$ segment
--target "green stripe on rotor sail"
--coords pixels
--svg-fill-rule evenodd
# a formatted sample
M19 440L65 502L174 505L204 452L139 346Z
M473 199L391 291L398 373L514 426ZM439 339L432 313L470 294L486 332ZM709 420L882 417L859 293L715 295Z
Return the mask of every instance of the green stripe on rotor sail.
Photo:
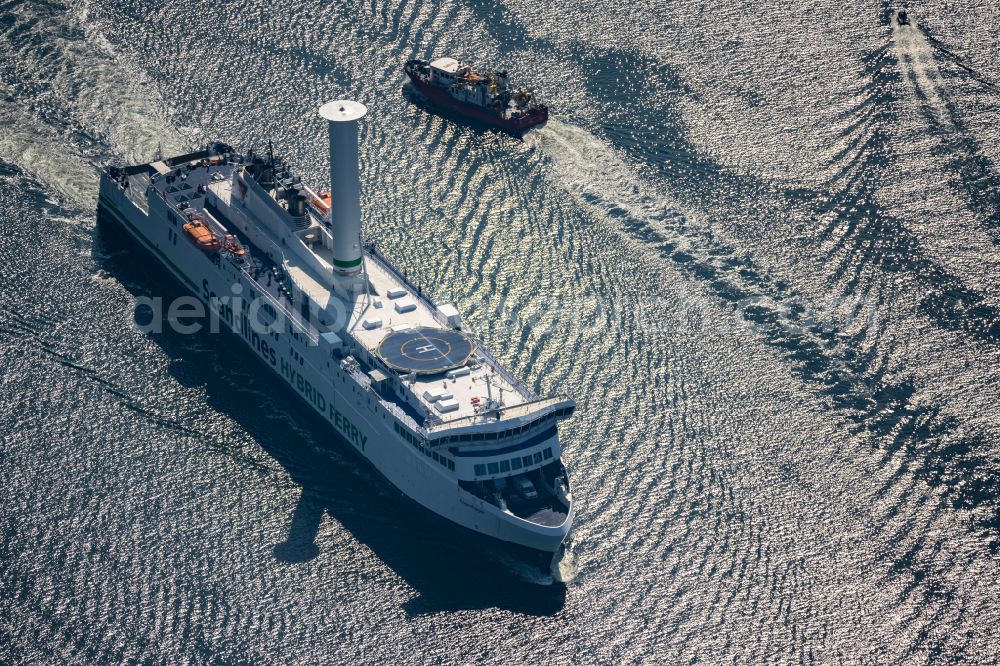
M358 257L357 259L346 261L339 260L334 258L333 261L335 267L340 268L351 268L359 266L362 262L362 257Z

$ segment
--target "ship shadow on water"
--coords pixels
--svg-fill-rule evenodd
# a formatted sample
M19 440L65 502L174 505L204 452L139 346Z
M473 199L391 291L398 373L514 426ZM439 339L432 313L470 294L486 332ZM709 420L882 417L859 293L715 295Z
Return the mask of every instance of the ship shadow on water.
M415 504L392 487L317 415L303 405L297 395L230 333L181 335L166 327L163 333L146 334L173 360L168 371L184 386L203 388L207 406L239 424L287 473L290 480L302 490L288 522L286 539L272 546L276 566L293 566L323 557L324 547L316 541L324 515L329 515L418 593L403 605L405 612L412 616L435 612L499 608L530 615L553 615L565 606L567 587L525 554L496 542L487 547L477 536L447 522ZM145 259L149 253L113 223L100 220L95 231L93 259L135 296L161 297L164 303L189 293L158 265ZM257 464L237 450L205 436L205 447L249 465ZM261 393L278 406L275 416L260 406ZM220 366L233 372L218 372Z

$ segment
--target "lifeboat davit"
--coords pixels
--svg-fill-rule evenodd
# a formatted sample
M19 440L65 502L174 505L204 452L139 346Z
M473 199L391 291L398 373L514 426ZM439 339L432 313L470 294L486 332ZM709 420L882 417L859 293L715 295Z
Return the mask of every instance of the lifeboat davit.
M227 251L238 257L243 257L246 253L246 248L241 245L234 235L228 233L225 238L224 247Z
M221 244L219 240L212 231L205 226L204 221L195 219L183 225L183 230L197 247L207 252L213 252L217 251L221 248Z

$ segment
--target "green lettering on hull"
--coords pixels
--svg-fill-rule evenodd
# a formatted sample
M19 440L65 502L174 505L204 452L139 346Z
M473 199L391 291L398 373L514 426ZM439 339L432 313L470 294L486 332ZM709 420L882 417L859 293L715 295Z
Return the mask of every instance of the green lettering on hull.
M345 416L335 408L332 402L326 399L325 395L309 383L302 375L297 372L289 361L280 357L280 373L297 391L321 413L348 439L364 452L368 437ZM161 251L147 240L116 208L111 202L101 198L100 205L118 222L129 229L140 243L169 266L174 274L185 282L195 294L199 293L193 282ZM361 259L349 262L335 262L340 268L348 268L360 265Z
M365 450L368 437L344 415L335 408L333 403L325 397L324 393L315 387L293 367L291 363L282 357L279 364L281 373L288 383L297 390L299 394L311 404L331 422L335 428L361 450Z

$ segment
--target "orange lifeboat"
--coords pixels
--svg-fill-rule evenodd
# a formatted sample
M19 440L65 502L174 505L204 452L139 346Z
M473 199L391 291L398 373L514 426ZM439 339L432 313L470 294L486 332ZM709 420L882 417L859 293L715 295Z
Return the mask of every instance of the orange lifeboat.
M329 212L332 204L331 192L320 192L319 194L311 199L311 204L323 213Z
M212 252L217 251L221 248L221 244L218 238L205 225L201 220L195 219L183 225L183 230L199 248L207 252Z

